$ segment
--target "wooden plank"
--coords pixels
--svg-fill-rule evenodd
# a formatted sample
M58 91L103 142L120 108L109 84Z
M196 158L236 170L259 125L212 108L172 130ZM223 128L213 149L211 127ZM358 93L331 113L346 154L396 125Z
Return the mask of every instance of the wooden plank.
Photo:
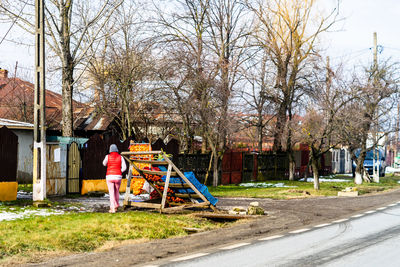
M164 161L154 160L144 160L136 159L132 159L133 162L138 163L143 163L157 165L168 165L168 162Z
M207 213L201 213L197 214L193 214L194 216L203 218L216 219L230 220L247 219L252 219L260 217L261 216L249 215L244 215L226 214Z
M180 211L187 208L207 208L212 205L207 201L208 202L198 203L191 203L177 206L173 207L169 207L164 209L163 210L164 213L168 213Z
M164 152L162 155L166 162L167 161L170 165L171 163L173 168L176 172L186 183L190 185L190 186L197 195L205 202L209 201L198 191L198 190L184 175L173 163L165 154Z
M139 169L135 164L136 163L132 162L129 158L128 161L132 166L132 167L136 169L136 170L140 175L141 176L158 192L160 196L162 196L162 192L158 189L152 181L147 180L144 174L143 170ZM168 199L167 201L166 199L167 203L169 203ZM125 158L127 157L125 156L124 156Z
M139 202L128 201L127 205L126 206L138 207L145 208L160 209L161 205L162 204L155 203Z
M169 183L169 188L189 188L191 187L187 184L173 183ZM164 186L166 184L163 182L157 182L156 184L160 186Z
M125 193L124 198L124 202L123 200L124 205L129 202L130 189L132 174L132 166L130 162L128 169L128 173L127 184Z
M154 175L163 176L168 174L168 171L155 171L140 169L143 173ZM170 176L176 176L177 174L176 172L172 172L171 171Z
M161 151L142 151L136 152L124 151L126 152L121 152L121 155L150 155L159 154L163 152Z
M194 194L189 194L175 193L175 196L181 198L192 198L199 199L200 197L200 195L193 193Z
M171 174L172 165L170 163L168 166L167 174L165 182L165 184L162 197L161 208L161 212L165 207L165 202L167 197L168 191L168 187Z

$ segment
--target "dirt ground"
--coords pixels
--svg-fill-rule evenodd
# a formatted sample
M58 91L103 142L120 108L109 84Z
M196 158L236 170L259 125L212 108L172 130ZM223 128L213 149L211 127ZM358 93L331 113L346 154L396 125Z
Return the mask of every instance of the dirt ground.
M30 264L30 266L127 266L149 264L154 261L169 257L195 253L226 244L284 233L293 230L309 226L325 223L396 202L400 200L400 189L388 192L364 195L357 197L327 197L284 200L237 198L220 198L217 207L221 209L229 209L235 206L248 206L249 202L258 201L268 214L260 218L249 220L243 220L232 227L198 233L183 237L152 241L121 246L108 251L77 254L53 259L37 264Z

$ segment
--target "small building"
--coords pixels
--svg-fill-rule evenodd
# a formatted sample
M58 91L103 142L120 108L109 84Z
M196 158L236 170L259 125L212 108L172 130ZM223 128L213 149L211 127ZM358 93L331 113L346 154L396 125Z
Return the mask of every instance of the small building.
M0 118L0 128L4 126L11 130L18 138L18 142L17 157L18 161L17 168L17 183L28 183L32 181L33 169L33 129L34 125L30 123L11 120Z
M333 149L331 150L332 154L332 173L337 174L344 174L351 173L352 171L352 162L350 153L347 148L336 148L338 149Z

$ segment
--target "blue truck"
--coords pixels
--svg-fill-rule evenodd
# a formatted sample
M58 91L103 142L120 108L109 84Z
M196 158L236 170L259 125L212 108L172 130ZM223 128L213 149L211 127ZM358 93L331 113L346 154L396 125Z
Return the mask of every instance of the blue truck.
M380 148L379 149L375 149L375 162L379 167L379 177L384 177L385 173L386 164L385 161L385 150ZM368 150L370 151L367 151L365 159L363 164L366 171L371 175L373 174L373 165L374 151L372 150ZM356 163L354 160L352 163L352 172L354 178L355 176ZM360 149L358 149L355 153L357 158L358 157L360 153ZM377 160L377 154L379 151L379 160Z

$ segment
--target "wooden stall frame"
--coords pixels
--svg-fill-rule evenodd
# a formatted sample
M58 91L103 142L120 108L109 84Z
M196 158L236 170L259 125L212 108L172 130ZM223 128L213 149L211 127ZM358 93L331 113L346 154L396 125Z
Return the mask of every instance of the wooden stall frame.
M142 151L138 152L122 152L121 154L129 163L129 169L127 181L127 185L124 197L124 206L130 206L148 208L159 209L160 213L178 211L188 208L200 207L203 208L210 208L217 212L217 210L214 205L211 204L174 164L163 151ZM131 178L132 180L132 167L162 196L161 204L144 202L135 202L129 201ZM190 188L196 193L192 194L179 194L176 196L189 198L192 197L203 199L204 203L183 203L185 204L169 203L167 196L168 188ZM162 193L156 186L156 184L146 179L145 173L163 176L166 175L166 179L164 183L159 183L165 187ZM140 169L135 163L148 163L156 165L168 165L167 172L163 171L152 171ZM155 160L150 160L130 159L131 155L158 155L164 159L163 161ZM170 184L170 177L178 175L185 181L186 185L178 184ZM170 207L166 208L167 203Z

